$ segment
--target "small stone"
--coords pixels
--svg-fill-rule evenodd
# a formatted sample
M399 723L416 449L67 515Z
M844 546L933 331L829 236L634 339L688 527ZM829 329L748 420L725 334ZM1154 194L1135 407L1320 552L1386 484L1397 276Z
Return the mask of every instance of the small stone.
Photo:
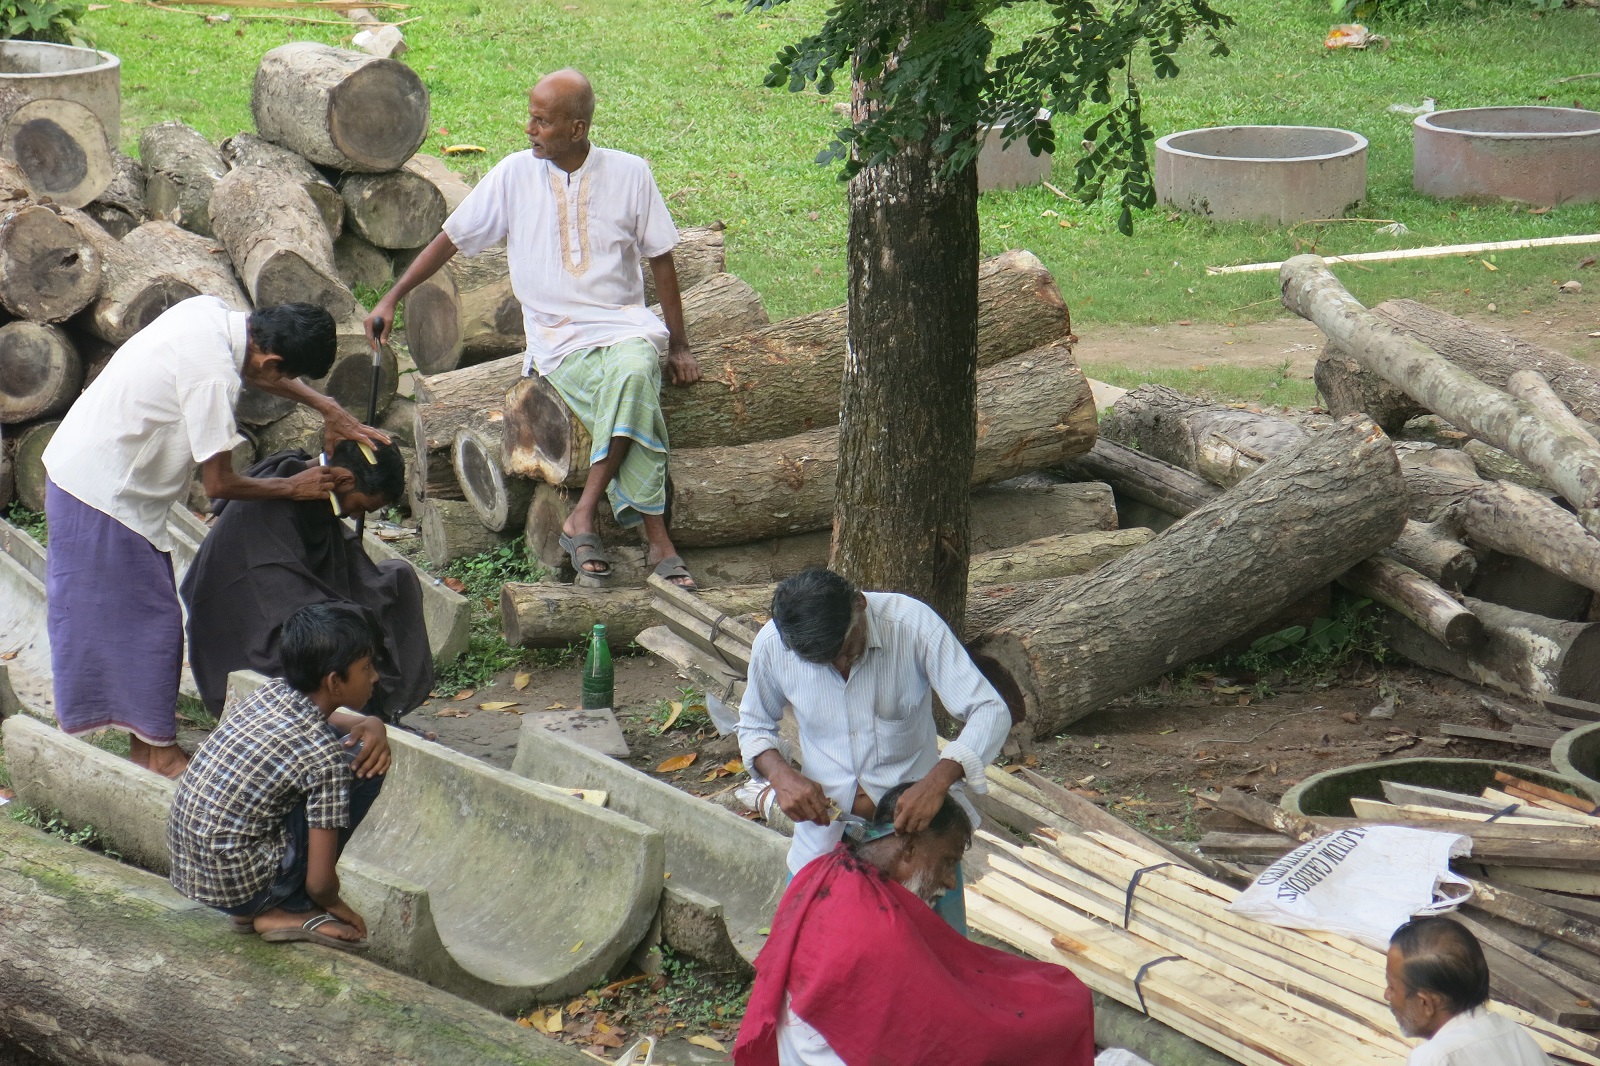
M1497 311L1498 309L1496 304L1491 302L1487 306L1487 310L1492 313Z

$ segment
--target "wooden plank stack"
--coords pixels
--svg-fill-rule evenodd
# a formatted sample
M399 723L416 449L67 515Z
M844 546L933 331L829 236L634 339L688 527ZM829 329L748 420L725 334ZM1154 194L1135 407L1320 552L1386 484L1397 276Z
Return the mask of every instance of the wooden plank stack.
M216 146L182 123L161 123L141 132L139 160L117 155L109 185L79 211L37 195L18 168L0 161L0 461L0 508L15 497L33 510L43 508L42 452L62 414L120 345L175 303L196 295L214 295L238 310L289 300L311 300L328 308L340 326L340 354L328 377L311 384L364 416L370 384L370 356L360 325L366 311L351 291L356 285L381 286L431 238L468 187L436 160L413 155L428 133L429 95L414 71L395 61L303 41L268 51L257 72L252 105L259 134L241 133ZM286 447L321 449L321 421L283 400L246 390L237 411L247 442L235 452L236 467ZM380 414L392 405L400 372L393 353L386 352L379 398ZM410 448L410 420L382 422L405 450ZM197 482L191 505L204 505Z

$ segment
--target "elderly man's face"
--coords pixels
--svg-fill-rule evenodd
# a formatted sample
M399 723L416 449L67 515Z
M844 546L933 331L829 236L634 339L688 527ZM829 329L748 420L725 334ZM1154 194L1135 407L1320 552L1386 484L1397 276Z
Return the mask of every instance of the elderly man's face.
M906 838L889 871L891 877L931 906L937 903L946 892L955 889L957 884L957 869L968 843L964 832L950 832L937 836L924 832Z
M529 121L525 127L534 156L547 159L562 159L585 140L588 124L572 116L567 102L561 93L542 82L531 90L529 96Z
M1387 953L1385 998L1393 1013L1403 1035L1413 1038L1431 1038L1450 1017L1443 1010L1439 997L1429 992L1408 990L1404 980L1404 958L1396 948L1390 948Z

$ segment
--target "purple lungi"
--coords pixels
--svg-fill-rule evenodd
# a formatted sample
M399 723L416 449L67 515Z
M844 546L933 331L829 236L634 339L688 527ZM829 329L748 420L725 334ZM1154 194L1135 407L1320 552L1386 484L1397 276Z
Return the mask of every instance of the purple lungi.
M155 548L147 539L107 515L87 505L47 480L46 505L49 539L46 589L56 714L61 729L73 736L113 726L156 746L176 743L176 706L184 645L182 611L175 586L170 555Z

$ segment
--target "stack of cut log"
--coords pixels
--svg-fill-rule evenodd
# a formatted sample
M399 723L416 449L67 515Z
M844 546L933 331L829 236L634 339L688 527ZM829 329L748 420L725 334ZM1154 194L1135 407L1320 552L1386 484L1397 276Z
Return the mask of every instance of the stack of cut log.
M1251 871L1270 864L1303 842L1353 826L1402 825L1471 837L1471 855L1452 860L1454 869L1471 881L1472 892L1456 915L1478 937L1489 961L1493 997L1549 1022L1586 1030L1600 1029L1600 902L1600 879L1593 873L1600 858L1600 817L1593 816L1593 805L1571 794L1499 772L1494 786L1474 796L1390 781L1381 782L1384 800L1351 798L1355 818L1304 817L1247 794L1231 790L1201 795L1206 803L1266 832L1211 832L1200 841L1200 850L1213 859L1240 863Z
M200 294L216 296L239 311L296 299L326 306L340 326L339 357L328 376L312 384L364 416L371 382L370 361L360 322L366 311L351 290L386 285L395 270L438 233L446 215L469 189L439 161L413 154L428 132L429 95L416 74L399 62L300 41L268 51L256 73L252 105L258 133L240 133L215 146L197 131L174 121L147 127L139 138L140 160L118 155L109 184L79 211L35 194L19 169L0 161L0 424L6 428L0 506L12 481L19 501L35 510L43 507L43 470L38 458L63 413L119 346L175 303ZM320 420L290 402L246 389L237 412L246 442L233 457L241 468L262 454L293 446L320 450ZM400 368L386 351L379 396L380 413L391 407ZM408 411L392 414L380 423L407 448L412 420Z
M828 558L838 451L838 392L845 356L844 308L829 309L771 325L750 286L724 272L720 229L687 230L678 252L687 330L704 377L697 385L663 390L671 450L671 535L711 603L734 614L764 609L775 581ZM1147 530L1118 530L1111 490L1106 485L1063 485L1055 475L1015 480L1084 453L1093 442L1095 417L1090 387L1072 358L1068 312L1048 271L1028 252L1012 252L980 265L978 435L972 544L979 555L973 581L1015 590L1086 571L1149 539ZM560 577L572 574L557 540L587 474L591 442L554 390L540 377L521 378L522 356L510 354L418 379L413 499L429 557L436 565L523 536L532 556ZM606 622L613 639L628 640L650 625L645 550L604 515L599 531L613 560L613 575L606 589L575 589L561 584L507 585L501 598L504 629L512 643L558 647L579 639L593 621ZM420 303L407 302L407 322L420 363L428 358L424 333L451 341L433 352L446 363L477 360L522 347L520 320L500 263L465 262L446 272Z
M1395 442L1408 518L1398 538L1337 579L1343 586L1386 607L1389 646L1421 665L1533 699L1600 700L1600 675L1592 667L1600 642L1591 604L1600 582L1600 444L1587 420L1600 418L1600 373L1556 352L1517 342L1404 300L1369 311L1357 304L1315 257L1298 257L1284 266L1285 304L1319 325L1330 339L1316 376L1332 416L1363 414L1407 437ZM1073 466L1077 475L1110 482L1122 497L1141 504L1154 525L1213 504L1231 487L1250 484L1261 466L1314 440L1332 418L1207 403L1159 386L1143 386L1116 400L1095 449ZM1277 535L1279 527L1264 524L1261 533Z

